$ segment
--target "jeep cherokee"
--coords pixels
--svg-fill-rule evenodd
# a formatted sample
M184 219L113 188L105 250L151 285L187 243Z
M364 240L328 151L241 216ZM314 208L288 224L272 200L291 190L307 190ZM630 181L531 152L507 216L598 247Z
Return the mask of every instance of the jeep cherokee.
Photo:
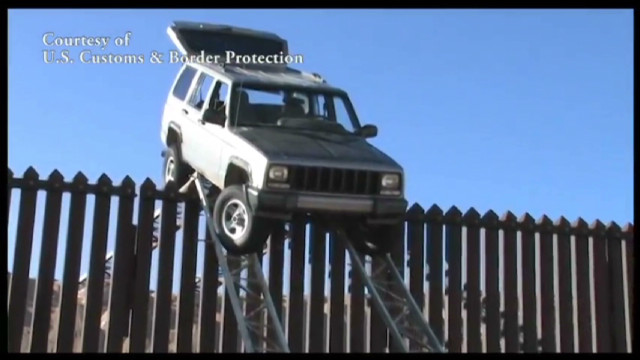
M161 138L164 145L164 181L183 185L192 171L196 171L209 181L219 193L213 205L213 221L216 234L227 251L234 254L245 254L261 250L273 227L279 221L286 221L298 213L320 216L340 225L361 253L371 254L388 252L406 211L403 169L392 159L365 140L378 135L375 125L361 125L347 92L330 85L318 75L295 70L286 64L255 64L195 63L187 62L181 66L165 104L161 129ZM289 54L287 41L271 33L221 25L176 22L168 28L169 37L184 55L207 54L209 58L224 59L225 52L254 55Z

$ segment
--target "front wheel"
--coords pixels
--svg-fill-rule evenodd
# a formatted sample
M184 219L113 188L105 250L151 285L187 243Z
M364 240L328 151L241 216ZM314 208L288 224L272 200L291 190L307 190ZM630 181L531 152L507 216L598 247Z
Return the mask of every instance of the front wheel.
M266 219L255 216L250 210L246 196L241 185L233 185L224 189L217 198L214 205L213 216L214 230L221 243L230 254L235 255L243 255L262 251L263 246L271 232L270 222Z

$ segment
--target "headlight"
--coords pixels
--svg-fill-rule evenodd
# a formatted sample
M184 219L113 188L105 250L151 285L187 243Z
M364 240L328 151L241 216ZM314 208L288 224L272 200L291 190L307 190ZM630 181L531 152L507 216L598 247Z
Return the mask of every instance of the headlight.
M273 166L269 169L268 176L269 180L277 181L280 182L284 182L287 180L288 176L288 171L287 167L283 166Z
M400 185L400 176L397 174L384 174L381 179L381 185L383 189L388 190L398 190Z

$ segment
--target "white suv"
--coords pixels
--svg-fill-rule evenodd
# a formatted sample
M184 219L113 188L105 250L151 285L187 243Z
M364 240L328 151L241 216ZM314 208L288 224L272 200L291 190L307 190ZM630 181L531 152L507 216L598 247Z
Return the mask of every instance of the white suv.
M165 182L173 181L180 187L194 169L220 191L213 206L215 230L224 247L232 254L243 254L260 251L276 221L290 221L292 214L301 213L324 217L341 225L359 251L369 254L389 251L396 227L402 223L406 210L403 169L391 158L365 141L378 134L375 125L361 125L347 93L330 85L316 74L305 73L281 64L261 65L257 64L203 63L188 62L182 66L173 84L165 105L161 130L161 138L165 146L163 153ZM234 27L186 22L175 22L167 31L183 56L205 55L225 58L227 51L249 55L289 54L287 42L274 34Z

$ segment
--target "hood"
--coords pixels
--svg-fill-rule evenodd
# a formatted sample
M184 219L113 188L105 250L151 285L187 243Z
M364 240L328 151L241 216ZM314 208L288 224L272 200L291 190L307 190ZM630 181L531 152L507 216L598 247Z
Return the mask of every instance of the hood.
M203 23L184 21L175 21L167 29L167 33L177 49L185 55L198 55L202 54L222 57L217 61L224 61L229 50L236 55L263 55L288 54L288 42L274 33L263 31L220 24Z
M320 132L296 129L280 128L239 128L235 130L236 134L245 139L258 149L270 160L310 161L327 162L333 164L347 163L362 166L368 166L386 168L400 169L399 165L387 155L368 143L365 139L351 135Z

